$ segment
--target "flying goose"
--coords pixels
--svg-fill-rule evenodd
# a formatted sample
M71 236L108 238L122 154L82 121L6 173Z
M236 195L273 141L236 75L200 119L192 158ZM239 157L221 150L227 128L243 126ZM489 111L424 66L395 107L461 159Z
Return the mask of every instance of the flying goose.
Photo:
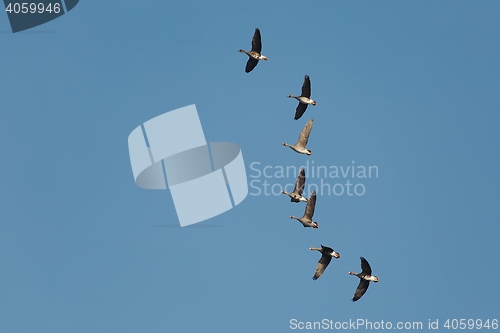
M314 276L312 278L313 280L317 280L323 273L329 264L332 258L333 257L338 258L336 259L340 258L340 254L334 251L332 248L321 245L321 248L318 248L312 247L308 250L316 250L322 253L322 255L319 261L318 262Z
M308 75L305 75L304 81L302 87L302 92L300 96L288 95L289 98L293 98L298 99L299 103L296 109L295 117L294 118L295 120L299 119L303 115L306 110L308 106L308 104L312 104L314 107L317 103L315 101L310 98L311 92L311 90L310 79Z
M307 146L309 136L312 129L313 124L314 120L310 119L306 124L300 134L297 143L293 146L287 143L283 143L283 145L289 147L298 153L310 155L313 154L311 150L306 149L306 144Z
M297 203L302 201L307 203L308 199L302 196L303 191L305 183L305 172L304 168L301 168L298 176L296 181L294 190L291 194L283 190L282 193L287 195L291 198L291 202L293 202Z
M252 41L252 48L250 52L244 51L246 50L241 49L238 51L246 54L250 57L249 58L246 65L245 72L248 73L252 71L257 65L259 60L268 60L266 56L260 54L262 46L260 30L256 27Z
M361 267L362 271L361 273L347 272L352 275L356 275L360 280L359 284L352 300L353 302L358 300L364 295L367 290L369 286L370 281L375 282L379 282L378 276L372 276L372 271L370 265L364 257L360 257L361 261Z
M300 222L301 222L304 227L307 227L318 228L318 226L317 222L312 221L313 216L316 202L316 191L313 191L307 203L304 214L302 217L290 216L291 219L296 219Z

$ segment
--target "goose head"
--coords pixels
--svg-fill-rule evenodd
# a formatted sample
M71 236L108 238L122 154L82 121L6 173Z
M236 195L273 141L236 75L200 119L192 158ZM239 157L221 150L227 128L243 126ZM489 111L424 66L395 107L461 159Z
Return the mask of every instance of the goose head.
M307 155L311 155L312 154L312 150L310 150L306 149L306 153Z
M297 98L297 97L291 94L286 97L290 98Z
M268 58L266 56L262 55L260 55L259 60L268 60Z
M334 251L331 253L331 256L336 258L337 259L341 258L340 257L340 254Z
M311 104L314 106L316 106L317 103L315 102L317 101L311 100Z
M376 282L374 283L379 282L379 278L376 276L371 276L371 281Z
M312 222L312 227L315 228L319 228L317 222Z
M284 146L291 147L291 145L285 142L282 144Z

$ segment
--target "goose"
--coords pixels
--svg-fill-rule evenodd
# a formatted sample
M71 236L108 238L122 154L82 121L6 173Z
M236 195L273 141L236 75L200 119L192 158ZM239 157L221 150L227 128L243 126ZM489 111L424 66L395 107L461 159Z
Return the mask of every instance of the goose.
M303 191L305 182L305 172L304 168L301 168L298 176L296 181L294 190L291 194L283 190L282 193L287 195L292 199L289 201L297 203L301 202L306 202L309 200L308 199L302 196Z
M375 282L379 282L378 276L372 276L372 271L370 265L364 257L360 257L361 263L361 267L362 271L361 273L347 272L352 275L356 275L360 280L359 284L352 299L353 303L358 300L364 295L367 290L369 286L370 281Z
M318 226L317 222L312 221L312 219L314 212L316 201L316 191L313 191L307 203L304 214L302 217L290 216L291 219L296 219L300 222L301 222L304 227L307 227L318 228Z
M309 104L312 104L314 106L318 103L310 98L311 92L311 90L310 79L308 75L305 75L304 81L302 87L302 92L300 96L288 95L289 98L294 98L298 100L299 102L298 106L297 106L295 115L294 119L296 120L302 117L302 116L306 110Z
M306 149L306 144L307 146L309 136L312 129L313 124L314 120L310 119L306 124L300 134L297 143L293 146L285 142L283 145L289 147L298 153L310 155L313 154L311 150Z
M318 251L322 253L322 255L317 265L314 276L312 278L313 280L317 280L323 273L329 264L333 256L337 259L341 258L339 253L334 251L332 248L321 245L321 248L310 247L309 251L310 250L314 250Z
M262 47L260 30L256 27L252 41L252 48L250 52L244 51L246 50L241 49L238 51L246 54L250 57L249 58L246 65L245 72L248 73L252 71L257 65L259 60L268 60L268 58L260 53Z

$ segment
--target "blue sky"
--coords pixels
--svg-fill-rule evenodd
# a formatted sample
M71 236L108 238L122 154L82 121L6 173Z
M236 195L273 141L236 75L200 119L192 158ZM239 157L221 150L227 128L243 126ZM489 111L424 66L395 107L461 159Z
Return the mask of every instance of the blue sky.
M499 171L500 2L494 1L318 1L308 4L292 1L267 2L141 1L81 1L69 14L28 31L12 34L6 14L0 16L0 35L2 50L0 151L2 158L0 253L0 332L288 332L291 320L344 322L361 318L376 322L436 321L441 325L448 319L500 319L494 278L499 275ZM256 177L250 163L259 162L261 167L302 166L308 161L318 166L377 166L378 178L324 178L329 184L363 183L364 195L318 195L315 217L320 229L305 228L287 216L303 214L304 204L291 204L285 195L250 195L234 209L192 227L180 228L169 191L144 190L134 184L127 147L128 134L137 126L159 114L195 103L208 141L234 142L241 147L250 182ZM379 279L357 303L350 302L359 280L346 272L360 270L359 256L366 257ZM244 70L247 57L236 50L249 48L255 27L261 28L264 55L269 58L247 75ZM297 102L285 96L299 93L305 74L310 75L316 107L310 106L300 121L292 120ZM311 280L320 254L307 248L327 244L341 254L317 281ZM315 121L308 147L314 151L312 156L299 155L280 144L295 142L302 127L312 117ZM294 182L296 176L267 179L278 186ZM307 183L320 183L320 178L308 178Z

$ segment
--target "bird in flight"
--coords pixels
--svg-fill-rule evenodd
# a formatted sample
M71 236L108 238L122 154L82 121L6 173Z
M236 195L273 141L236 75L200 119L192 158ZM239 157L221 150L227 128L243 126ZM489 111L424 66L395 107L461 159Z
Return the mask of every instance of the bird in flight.
M260 59L261 60L268 60L268 58L260 53L262 48L260 29L256 28L254 34L252 41L252 47L251 51L248 52L242 49L238 51L246 54L250 57L249 58L246 65L245 72L248 73L252 71L257 65Z
M378 276L372 276L372 270L368 262L364 257L360 257L362 273L348 272L349 274L357 276L360 280L359 284L352 299L353 302L359 300L366 292L369 286L369 282L379 282Z
M321 248L318 248L312 247L308 250L315 250L320 251L322 255L317 265L314 276L312 278L313 280L317 280L323 273L329 264L333 256L337 259L341 258L339 253L334 251L332 248L321 245Z
M313 191L308 201L306 206L305 211L302 217L290 216L291 219L296 219L300 222L301 222L304 227L307 227L318 228L318 226L317 222L312 221L312 220L314 213L316 202L316 191Z
M310 155L312 154L312 151L307 149L306 146L308 142L309 136L312 129L313 124L314 120L310 119L306 124L300 134L297 142L295 145L291 145L285 142L283 145L289 147L293 150L298 153Z
M311 84L310 79L308 75L305 75L304 81L302 87L302 92L300 96L288 95L289 98L294 98L298 100L299 102L298 106L297 106L294 119L296 120L302 117L302 116L305 112L309 104L312 104L314 106L318 103L310 98L311 94Z
M298 176L296 181L294 190L291 194L283 190L281 194L286 194L291 198L291 202L294 202L297 203L302 201L307 203L308 199L302 196L303 190L304 190L305 180L305 172L304 168L301 168Z

